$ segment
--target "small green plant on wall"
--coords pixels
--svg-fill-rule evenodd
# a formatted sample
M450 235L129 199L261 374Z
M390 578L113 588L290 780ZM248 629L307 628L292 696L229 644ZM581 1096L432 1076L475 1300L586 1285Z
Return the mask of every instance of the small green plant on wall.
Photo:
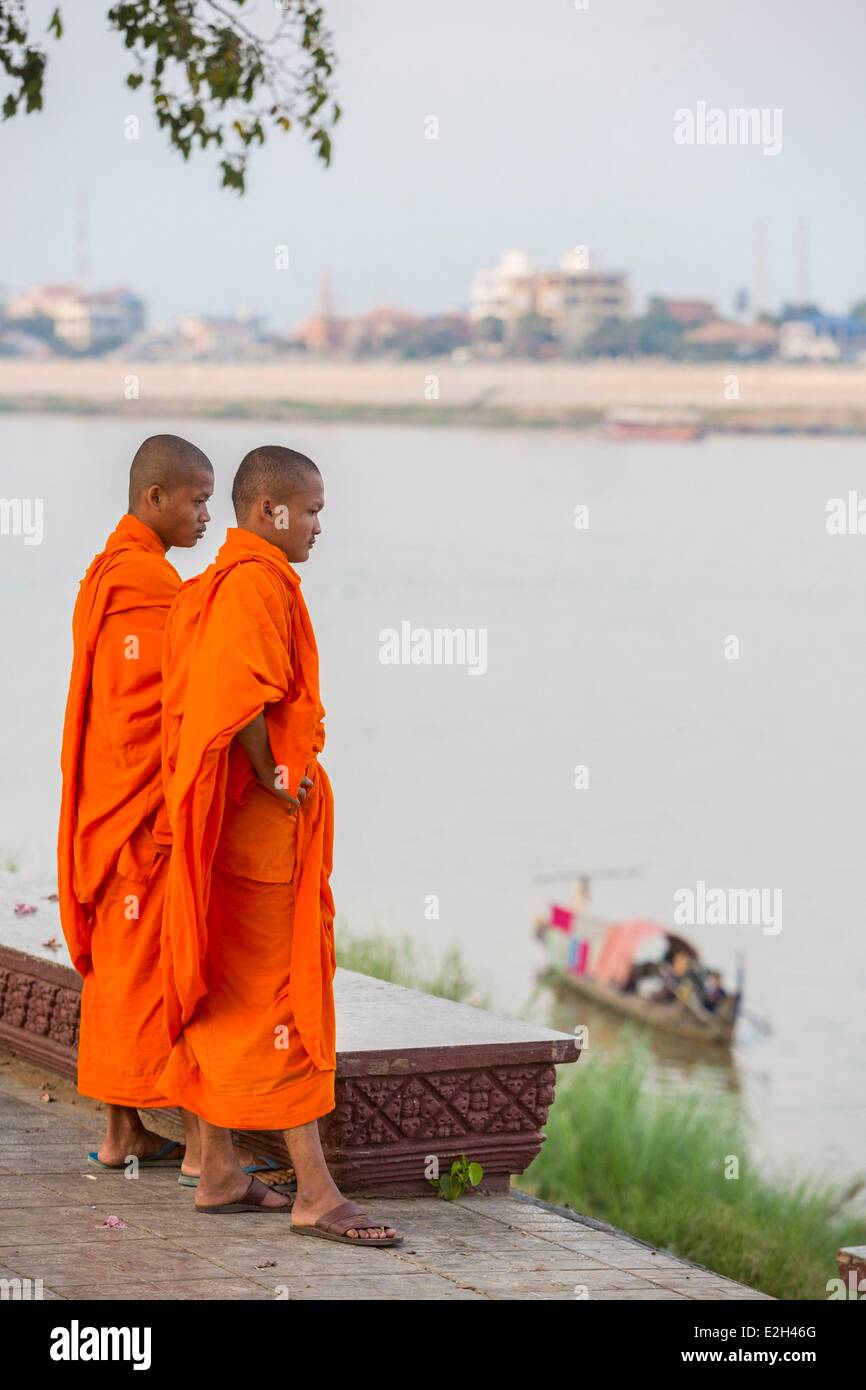
M462 1196L469 1186L476 1187L480 1184L483 1174L483 1167L478 1162L470 1162L465 1154L453 1161L449 1172L435 1178L427 1179L436 1190L439 1197L452 1201Z

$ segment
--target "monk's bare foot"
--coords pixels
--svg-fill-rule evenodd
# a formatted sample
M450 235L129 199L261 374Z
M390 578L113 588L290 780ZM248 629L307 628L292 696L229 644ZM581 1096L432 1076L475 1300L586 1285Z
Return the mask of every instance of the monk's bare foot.
M122 1166L131 1155L141 1159L152 1157L166 1146L171 1141L142 1127L140 1130L132 1132L123 1137L112 1136L104 1139L97 1152L100 1161L109 1166ZM169 1151L166 1157L182 1157L185 1152L183 1145L178 1142L177 1149Z
M195 1206L223 1206L244 1200L250 1188L250 1176L239 1171L220 1179L211 1179L211 1186L205 1186L204 1180L200 1181L196 1191ZM260 1205L268 1207L291 1207L292 1199L270 1189Z
M292 1213L292 1224L303 1225L314 1225L319 1219L345 1199L335 1186L332 1191L323 1193L312 1200L308 1197L303 1202L300 1196L296 1197ZM397 1234L395 1228L383 1225L360 1229L348 1228L345 1233L348 1237L360 1240L390 1238Z

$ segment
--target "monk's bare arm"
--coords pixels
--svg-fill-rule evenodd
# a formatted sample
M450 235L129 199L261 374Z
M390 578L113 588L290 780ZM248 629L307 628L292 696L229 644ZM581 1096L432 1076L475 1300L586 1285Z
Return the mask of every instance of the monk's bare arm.
M276 786L276 765L270 745L264 712L260 712L253 721L238 732L236 736L238 741L244 749L262 785L286 804L293 811L297 811L301 803L306 798L306 788L313 785L307 777L302 779L299 790L299 799L294 798L284 789Z

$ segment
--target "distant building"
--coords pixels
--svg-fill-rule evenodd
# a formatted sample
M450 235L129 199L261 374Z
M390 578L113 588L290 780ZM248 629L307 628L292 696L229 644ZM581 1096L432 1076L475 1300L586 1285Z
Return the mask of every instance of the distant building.
M409 332L419 327L424 321L419 315L395 306L382 306L362 314L353 316L333 317L319 313L302 322L292 335L293 341L303 345L311 353L328 353L375 354L387 351Z
M779 332L779 355L783 360L817 362L838 360L841 355L839 346L829 334L818 332L812 322L795 320L782 323Z
M759 322L749 324L717 319L683 334L683 343L693 350L693 355L719 358L729 356L758 358L771 356L776 348L779 336L778 329L771 324Z
M143 300L125 287L95 292L87 292L70 285L47 285L34 287L11 298L6 309L7 319L29 322L48 321L51 325L54 341L71 351L85 353L100 350L126 342L142 330L146 321L146 309Z
M580 348L605 320L630 318L632 311L632 298L626 273L597 271L586 268L574 253L565 253L558 269L533 271L524 252L508 250L497 267L481 271L475 276L472 287L470 317L477 326L487 319L498 320L502 325L502 340L506 346L512 345L518 335L521 319L534 313L549 321L553 334L563 348L569 350Z
M39 360L50 358L54 355L49 344L29 333L9 331L4 328L0 327L0 356L8 356L21 357L33 360Z
M395 306L382 306L348 320L346 328L346 345L350 351L376 353L389 350L405 332L417 327L423 320L419 315Z
M695 327L717 318L717 312L713 302L694 299L657 298L653 302L667 317L685 327Z
M196 315L184 315L178 321L178 345L182 351L197 359L230 361L263 355L261 320L254 315L241 315L235 318L225 318Z
M486 319L498 320L503 325L503 339L507 344L516 336L519 320L535 308L534 278L526 253L513 250L503 253L499 267L479 271L474 278L471 293L470 319L477 325Z
M780 325L779 352L784 359L794 361L828 361L857 359L866 352L866 320L852 316L839 316L823 314L814 314L789 320Z
M347 320L318 314L309 317L297 326L291 335L291 341L303 347L310 353L326 354L339 351L343 345L345 335Z

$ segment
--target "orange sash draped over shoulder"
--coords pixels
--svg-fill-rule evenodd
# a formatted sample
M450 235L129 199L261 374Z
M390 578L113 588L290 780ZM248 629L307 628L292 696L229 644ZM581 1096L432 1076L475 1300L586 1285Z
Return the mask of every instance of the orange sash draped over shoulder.
M62 791L58 846L58 877L61 920L73 965L84 976L90 967L93 902L114 871L122 851L148 818L153 816L152 834L165 845L169 834L164 815L161 761L161 659L165 619L181 583L154 531L133 516L125 514L82 580L73 615L73 661L61 750Z
M294 903L289 990L292 1017L306 1051L317 1070L330 1071L337 1065L332 981L336 965L333 937L334 904L329 883L333 856L333 795L326 772L316 759L324 744L323 708L320 701L317 645L296 572L280 549L243 528L231 528L215 561L201 576L183 585L168 620L163 666L163 758L167 805L173 841L164 912L163 967L167 1025L174 1043L207 992L208 912L214 858L227 807L246 803L259 780L239 744L230 758L233 737L264 710L272 752L292 796L305 773L314 783L297 817L293 878ZM286 816L288 837L290 812L273 803ZM264 963L258 959L249 965L261 971Z

